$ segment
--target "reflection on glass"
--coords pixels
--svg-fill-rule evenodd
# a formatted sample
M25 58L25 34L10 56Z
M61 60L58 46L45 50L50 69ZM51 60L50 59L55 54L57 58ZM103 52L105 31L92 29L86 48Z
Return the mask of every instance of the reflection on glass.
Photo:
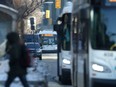
M94 8L95 10L94 15L94 19L93 23L91 27L92 31L91 36L92 48L97 49L106 50L110 50L113 45L116 44L116 18L115 13L116 15L115 7L114 9L106 8L100 8L102 9L98 8ZM116 49L116 46L115 47Z
M69 19L70 15L65 15L64 20L63 33L63 39L62 48L65 50L70 50L70 23L69 25L70 21Z
M38 44L27 44L27 46L26 44L27 48L39 48L41 46Z
M53 45L57 44L57 36L53 35L55 36L46 36L42 37L42 42L43 40L42 44L45 45Z

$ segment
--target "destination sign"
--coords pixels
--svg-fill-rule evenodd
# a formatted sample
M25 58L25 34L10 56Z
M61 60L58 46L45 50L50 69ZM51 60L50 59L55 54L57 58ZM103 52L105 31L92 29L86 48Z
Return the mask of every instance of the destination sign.
M53 36L53 34L42 34L42 36Z
M109 0L109 2L116 2L116 0Z

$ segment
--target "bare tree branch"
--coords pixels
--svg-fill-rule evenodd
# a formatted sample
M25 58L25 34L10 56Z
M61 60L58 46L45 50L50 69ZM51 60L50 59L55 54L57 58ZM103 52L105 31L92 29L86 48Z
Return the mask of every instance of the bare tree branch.
M41 8L39 7L43 4L41 3L45 1L39 0L6 0L7 4L11 7L17 10L18 10L19 14L18 15L18 21L19 21L27 17L28 16L38 8ZM20 2L20 3L19 4L19 2Z

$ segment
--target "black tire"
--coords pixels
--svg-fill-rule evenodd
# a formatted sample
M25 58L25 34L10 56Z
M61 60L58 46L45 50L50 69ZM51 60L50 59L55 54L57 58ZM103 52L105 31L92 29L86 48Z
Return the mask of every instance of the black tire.
M61 81L61 77L60 74L58 79L60 80L58 81Z
M40 54L39 59L42 60L42 56Z
M67 84L67 82L66 77L65 79L62 75L61 77L61 82L63 85Z
M65 77L67 76L63 74L63 70L62 73L62 74L60 78L62 79L60 80L63 85L67 85L71 84L71 80L68 80L70 79Z

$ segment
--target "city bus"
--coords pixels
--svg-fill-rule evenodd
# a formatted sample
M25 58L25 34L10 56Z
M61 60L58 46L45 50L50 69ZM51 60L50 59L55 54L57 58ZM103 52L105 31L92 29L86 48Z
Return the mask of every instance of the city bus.
M71 47L72 59L71 63L72 67L71 72L72 83L73 87L103 87L104 85L108 87L116 87L116 43L116 15L115 17L116 11L116 0L73 0L72 20L71 42ZM103 86L98 86L101 85Z
M57 22L54 26L54 30L57 31L58 37L58 54L57 52L58 56L57 63L58 68L57 68L59 80L62 84L70 83L71 81L70 73L71 67L70 62L71 64L71 51L70 42L71 22L72 5L72 2L70 1L68 1L65 6L64 6L62 11L60 15L57 19Z
M41 32L40 30L38 34L39 36L41 41L42 49L42 53L56 53L57 51L57 32L52 30L41 30Z

